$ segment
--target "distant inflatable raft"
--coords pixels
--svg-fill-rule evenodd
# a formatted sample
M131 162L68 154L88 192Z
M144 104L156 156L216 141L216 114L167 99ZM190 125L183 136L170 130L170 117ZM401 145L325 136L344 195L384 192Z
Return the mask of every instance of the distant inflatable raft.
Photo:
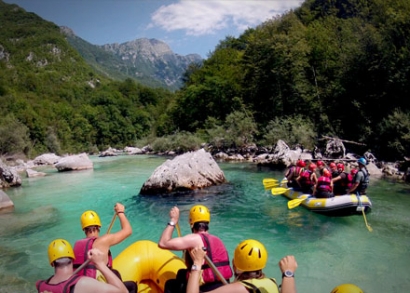
M283 195L290 200L299 199L304 199L300 205L314 212L331 216L345 216L357 214L362 214L362 210L366 213L370 212L372 208L372 204L369 198L365 195L356 196L355 194L350 194L340 195L330 198L316 198L309 194L305 194L299 191L296 191L291 188L289 188Z
M147 240L141 240L132 244L122 251L113 261L113 267L120 272L123 281L135 281L138 285L138 292L163 293L165 282L169 279L175 278L179 269L185 269L186 267L183 260L170 251L159 248L157 243Z

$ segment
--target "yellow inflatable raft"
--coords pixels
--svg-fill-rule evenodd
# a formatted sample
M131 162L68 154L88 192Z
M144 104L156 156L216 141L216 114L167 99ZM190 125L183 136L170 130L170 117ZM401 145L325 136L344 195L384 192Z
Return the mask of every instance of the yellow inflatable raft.
M164 250L158 247L157 243L147 240L141 240L132 244L121 252L113 261L113 267L120 272L123 281L135 281L138 285L138 292L163 293L165 282L176 277L178 270L186 268L184 261L169 250Z

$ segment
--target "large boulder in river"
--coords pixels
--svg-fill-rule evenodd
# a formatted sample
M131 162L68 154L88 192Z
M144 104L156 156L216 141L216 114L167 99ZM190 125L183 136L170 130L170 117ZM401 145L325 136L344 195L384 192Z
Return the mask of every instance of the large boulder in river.
M33 161L34 164L37 165L53 165L58 162L58 161L61 157L53 153L47 153L36 157Z
M80 170L93 169L93 163L85 153L80 153L82 154L67 156L68 157L63 157L60 159L58 161L54 166L56 167L58 171L75 171Z
M2 188L6 188L15 186L19 186L22 184L22 180L17 171L15 168L12 168L2 162L1 158L0 161L0 189Z
M148 194L169 193L175 191L180 191L193 190L220 184L226 182L225 175L211 155L203 149L198 150L198 151L186 153L176 157L172 160L168 160L156 169L147 181L143 185L140 191L141 194Z

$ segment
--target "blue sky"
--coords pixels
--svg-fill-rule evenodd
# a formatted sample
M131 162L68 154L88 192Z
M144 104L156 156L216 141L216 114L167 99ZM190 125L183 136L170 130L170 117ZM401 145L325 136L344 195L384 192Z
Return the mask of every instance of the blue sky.
M194 53L198 54L205 58L214 50L216 45L227 36L237 37L249 27L254 27L271 18L282 14L286 11L300 6L303 0L3 0L4 2L17 4L27 11L35 13L41 17L60 26L66 26L72 29L76 35L90 43L97 45L126 42L141 38L153 38L163 41L168 44L173 52L182 55Z

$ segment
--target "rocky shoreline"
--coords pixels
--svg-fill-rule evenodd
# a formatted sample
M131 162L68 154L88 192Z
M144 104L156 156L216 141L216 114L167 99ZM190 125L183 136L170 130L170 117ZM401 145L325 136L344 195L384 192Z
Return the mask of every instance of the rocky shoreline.
M173 158L184 157L170 167L166 167L170 171L167 178L161 178L161 182L152 184L165 190L171 190L170 186L177 188L185 185L189 189L202 188L210 185L196 186L195 182L208 181L217 184L225 180L214 180L221 175L217 169L215 175L211 172L204 177L200 165L214 165L212 161L248 162L260 166L264 166L278 170L284 170L299 159L310 161L322 160L326 162L343 162L348 169L356 167L358 158L365 157L368 162L367 168L373 178L388 178L400 182L410 182L410 162L406 159L402 162L380 162L369 152L361 155L349 153L345 153L344 147L334 146L334 141L329 141L324 156L317 150L311 151L300 148L290 149L284 141L279 140L273 149L251 145L241 149L232 149L224 151L215 149L210 146L205 145L198 151L178 155L176 151L171 151L164 153L156 153L148 146L143 148L127 147L121 150L110 148L99 153L99 157L127 155L150 155L167 156ZM54 166L60 172L93 169L93 164L86 153L60 156L50 153L38 156L33 160L25 161L21 159L2 161L0 158L0 212L7 212L13 209L13 203L7 195L5 190L22 184L21 173L28 177L36 177L45 176L46 173L33 170L39 167L46 166ZM193 178L191 174L202 174ZM185 166L190 166L188 173ZM166 187L162 182L168 182ZM148 188L141 190L147 192ZM194 152L198 155L190 155Z

